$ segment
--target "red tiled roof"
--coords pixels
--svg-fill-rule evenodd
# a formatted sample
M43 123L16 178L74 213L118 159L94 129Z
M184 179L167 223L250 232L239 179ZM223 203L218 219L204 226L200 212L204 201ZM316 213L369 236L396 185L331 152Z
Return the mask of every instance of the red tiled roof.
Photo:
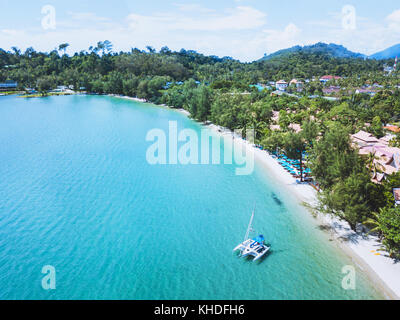
M331 80L333 79L337 80L342 78L338 76L326 75L324 76L323 76L319 79L322 80Z
M400 128L397 126L385 126L384 129L386 129L395 133L400 133Z

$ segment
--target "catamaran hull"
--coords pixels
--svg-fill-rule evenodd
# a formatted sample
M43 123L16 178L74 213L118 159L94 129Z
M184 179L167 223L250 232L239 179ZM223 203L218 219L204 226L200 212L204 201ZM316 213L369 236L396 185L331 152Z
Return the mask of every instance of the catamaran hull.
M267 254L268 251L269 253L270 248L267 247L265 251L261 254L260 254L256 257L255 257L253 261L256 261L263 257L266 253Z
M240 251L242 257L245 257L250 256L254 257L253 261L259 260L259 259L267 253L270 249L270 247L268 247L263 244L258 244L255 242L251 240L247 240L241 244L236 247L233 251Z

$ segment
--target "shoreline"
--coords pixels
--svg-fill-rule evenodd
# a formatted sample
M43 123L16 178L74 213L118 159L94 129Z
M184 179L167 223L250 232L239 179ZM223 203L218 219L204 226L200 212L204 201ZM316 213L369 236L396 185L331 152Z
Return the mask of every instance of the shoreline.
M355 264L366 273L377 289L382 292L385 297L392 300L400 300L400 263L395 263L393 259L389 258L387 252L381 249L382 246L377 237L358 234L350 228L348 223L333 216L323 214L318 212L314 217L319 225L325 228L334 241L339 244L340 249L352 259ZM254 159L271 175L276 179L277 183L283 185L296 197L296 201L301 205L304 203L313 207L317 204L317 191L308 184L298 184L294 178L268 153L255 147L247 141L235 136L232 142L238 146L245 147L247 151L254 153ZM213 131L225 137L228 136L233 137L233 133L226 129L213 124L206 126ZM311 214L310 209L306 210Z
M393 259L389 258L387 252L382 249L382 245L377 237L371 235L359 234L352 230L348 223L333 216L323 214L318 212L314 217L339 246L342 251L352 259L355 264L365 272L378 291L381 291L386 298L394 300L400 300L400 262L396 264ZM279 184L283 185L296 197L296 201L301 205L306 204L314 207L317 203L317 191L308 184L298 184L295 178L290 175L270 154L265 151L255 147L247 141L234 135L234 133L227 129L213 124L201 124L205 127L224 138L232 139L234 147L244 147L246 151L254 153L254 160L258 162L268 174L273 176ZM190 114L187 110L175 108L169 106L152 104L179 112L189 118ZM148 103L147 100L123 96L113 95L109 96L140 102ZM306 210L311 214L310 208Z

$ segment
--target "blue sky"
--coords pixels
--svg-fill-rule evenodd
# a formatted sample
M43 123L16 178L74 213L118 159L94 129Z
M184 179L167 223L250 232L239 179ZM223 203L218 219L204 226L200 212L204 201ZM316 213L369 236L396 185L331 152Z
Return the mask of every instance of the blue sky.
M165 45L176 51L182 48L197 50L202 53L233 57L245 61L251 61L262 57L265 52L269 53L298 44L302 45L322 42L342 44L351 50L368 54L374 53L400 42L400 2L391 0L336 1L296 0L277 1L265 0L208 0L198 1L190 0L106 1L100 0L80 1L74 0L64 1L25 1L21 2L6 0L0 0L0 47L8 50L14 45L24 50L32 45L36 50L49 51L65 42L70 44L69 53L86 49L102 40L110 40L114 45L114 50L129 50L134 47L143 48L148 45L159 49ZM42 20L49 21L49 10L42 14L42 8L50 4L55 11L53 28L43 27Z

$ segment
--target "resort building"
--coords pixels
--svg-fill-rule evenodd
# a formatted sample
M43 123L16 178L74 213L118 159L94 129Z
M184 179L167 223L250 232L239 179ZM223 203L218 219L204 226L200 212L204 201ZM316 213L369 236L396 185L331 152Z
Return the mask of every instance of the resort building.
M67 86L57 86L57 88L52 91L54 92L65 92L67 90Z
M281 80L277 82L276 81L275 88L276 86L276 90L281 91L286 91L287 87L288 87L288 83L286 81L282 80Z
M352 141L354 146L359 149L359 154L363 155L367 155L372 154L377 158L373 160L376 172L374 172L373 181L377 182L381 182L387 175L390 175L400 171L400 148L392 147L389 146L390 141L393 137L392 135L388 135L384 137L379 139L375 137L371 134L365 131L361 131L351 136Z
M18 83L14 81L8 80L3 83L0 83L0 91L12 91L17 89L18 85Z
M280 115L278 111L274 111L273 110L271 119L274 124L269 125L269 129L273 131L277 131L281 130L281 126L279 125L279 121ZM297 133L301 132L302 130L301 125L299 124L294 123L290 123L288 127L288 128Z
M298 133L302 131L301 125L300 124L292 123L288 125L288 127L295 132Z
M272 115L271 120L276 123L280 122L279 121L280 116L279 111L272 111Z
M355 90L355 94L367 94L371 96L374 96L377 92L377 91L371 88L359 88Z
M400 188L395 188L393 191L395 201L395 205L398 206L400 205Z
M379 140L371 134L367 132L363 131L359 131L359 132L351 136L351 139L355 145L356 144L359 147L373 146L379 142Z
M384 66L384 72L390 74L394 71L394 68L390 66Z
M319 80L320 82L324 84L328 82L328 81L337 80L341 79L342 78L338 76L326 75L324 76L322 76Z
M301 81L296 79L292 79L289 84L289 86L295 86L298 92L301 92L302 91L304 87L304 83Z
M324 88L322 89L323 93L328 95L333 94L339 94L341 90L341 87L339 86L330 86L326 88Z
M281 129L280 125L270 125L270 127L269 127L271 131L277 131L281 130Z

